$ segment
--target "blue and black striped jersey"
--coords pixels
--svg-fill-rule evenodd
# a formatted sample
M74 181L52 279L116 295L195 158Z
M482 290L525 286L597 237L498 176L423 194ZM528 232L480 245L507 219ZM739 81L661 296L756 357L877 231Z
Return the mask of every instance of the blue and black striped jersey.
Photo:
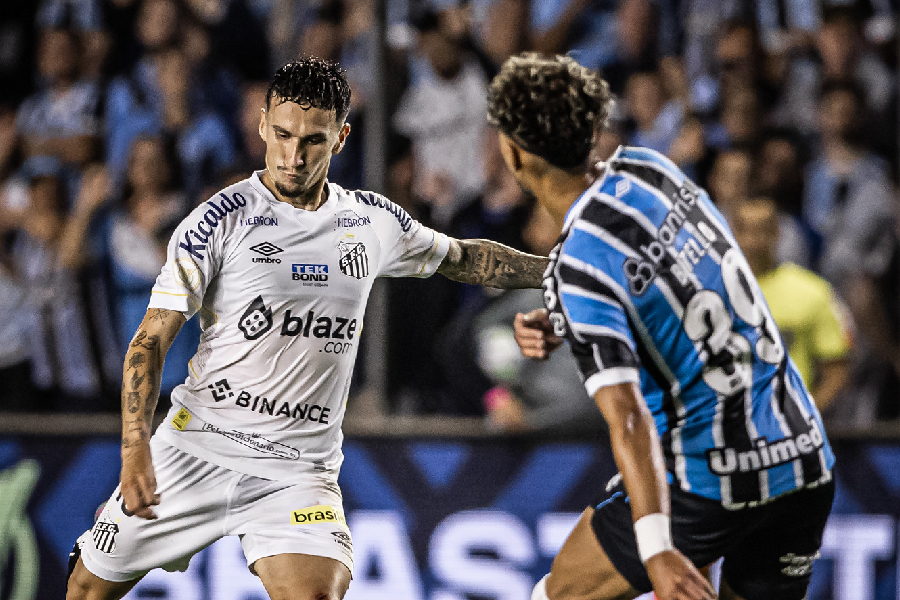
M704 191L693 183L669 159L652 150L623 146L608 161L604 174L570 207L559 245L553 250L544 283L545 302L557 334L566 337L579 364L589 395L602 387L628 381L639 383L660 435L670 480L684 490L719 501L728 508L755 505L791 491L829 481L834 460L817 409L790 358L757 283L724 220Z

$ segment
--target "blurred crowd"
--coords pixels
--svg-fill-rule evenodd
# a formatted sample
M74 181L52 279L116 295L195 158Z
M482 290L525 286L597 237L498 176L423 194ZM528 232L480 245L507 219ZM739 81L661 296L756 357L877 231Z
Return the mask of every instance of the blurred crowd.
M621 144L643 145L666 153L707 190L729 220L826 417L858 427L900 418L900 220L897 208L898 106L897 0L388 0L387 63L381 74L371 67L376 50L375 0L38 0L0 4L0 410L116 411L124 350L142 317L171 232L183 216L217 190L263 167L264 146L256 131L269 77L279 65L305 53L339 61L347 69L353 92L349 144L333 161L329 179L350 189L364 186L364 127L375 76L384 79L391 125L383 147L388 168L385 193L423 223L457 237L483 237L545 255L559 233L505 170L495 136L485 121L485 87L506 57L524 50L571 54L582 63L601 70L618 99L611 123L595 149L595 160L604 160ZM512 341L512 316L542 304L537 289L498 294L435 277L427 280L392 280L388 287L388 386L390 410L396 413L482 415L499 430L595 428L600 419L564 352L545 363L525 365ZM200 331L189 322L167 355L163 395L184 379Z

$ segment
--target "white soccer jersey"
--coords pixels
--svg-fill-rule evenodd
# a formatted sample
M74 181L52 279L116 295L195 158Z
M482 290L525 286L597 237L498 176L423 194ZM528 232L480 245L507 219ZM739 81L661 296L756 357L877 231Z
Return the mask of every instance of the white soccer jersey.
M181 223L169 243L167 261L154 286L149 307L181 311L188 319L197 312L203 330L198 349L189 364L189 377L172 392L173 406L157 433L176 447L225 468L268 479L287 480L296 475L315 471L337 473L342 460L341 427L366 304L374 279L379 276L429 276L437 269L449 249L449 239L412 219L403 209L373 192L351 192L328 182L328 200L316 211L300 210L276 199L261 181L259 173L226 189L197 208Z

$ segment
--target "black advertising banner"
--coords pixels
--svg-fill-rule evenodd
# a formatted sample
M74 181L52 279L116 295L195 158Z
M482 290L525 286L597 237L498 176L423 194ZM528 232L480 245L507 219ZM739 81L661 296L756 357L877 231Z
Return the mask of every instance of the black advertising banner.
M597 444L516 440L346 439L340 482L355 555L356 573L347 600L528 600L533 584L549 570L552 558L580 514L615 471L609 448ZM75 538L91 526L97 507L105 501L119 480L119 441L112 437L6 437L0 438L0 600L63 599L66 557ZM816 563L809 600L898 600L898 519L900 515L900 444L853 443L837 443L837 494L820 561ZM262 600L267 598L258 579L248 572L238 540L228 537L196 555L186 573L151 572L126 598L184 600Z

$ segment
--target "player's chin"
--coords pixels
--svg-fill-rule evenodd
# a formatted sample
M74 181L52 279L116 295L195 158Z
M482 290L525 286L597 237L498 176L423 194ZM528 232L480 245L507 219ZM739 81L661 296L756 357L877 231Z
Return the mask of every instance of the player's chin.
M276 187L283 196L294 198L292 197L298 197L302 195L307 191L307 187L304 182L298 182L290 179L287 181L281 181Z

